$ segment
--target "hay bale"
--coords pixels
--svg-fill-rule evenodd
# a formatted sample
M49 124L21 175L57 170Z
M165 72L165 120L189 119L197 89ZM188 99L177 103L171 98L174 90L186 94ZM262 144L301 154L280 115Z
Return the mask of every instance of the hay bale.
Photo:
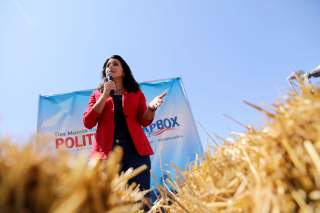
M88 162L84 156L73 157L65 153L60 153L55 156L51 156L35 153L30 145L21 148L14 145L7 139L2 139L0 146L0 206L1 212L53 212L57 213L62 212L107 212L111 213L116 212L138 212L142 204L141 200L143 199L145 192L141 192L135 185L128 186L127 181L131 176L135 175L146 168L142 167L134 171L129 171L119 176L120 162L122 155L122 151L120 148L116 149L106 161L101 161L97 159Z
M194 163L187 171L183 172L181 180L171 184L178 194L173 194L163 190L162 198L153 209L153 212L161 212L163 208L168 212L192 212L203 213L224 211L231 212L255 212L259 213L268 212L320 212L320 89L307 85L301 85L301 93L290 92L287 98L282 102L277 101L273 106L273 112L269 112L261 108L251 104L250 105L263 113L267 116L267 121L264 127L260 129L248 128L247 132L234 138L234 143L226 143L215 150L214 154L206 153L203 160Z

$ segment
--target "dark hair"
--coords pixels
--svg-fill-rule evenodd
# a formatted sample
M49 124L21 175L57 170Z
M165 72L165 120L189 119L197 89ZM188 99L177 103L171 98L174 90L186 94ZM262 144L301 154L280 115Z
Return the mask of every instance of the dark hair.
M132 72L129 66L126 62L121 56L117 55L113 55L105 60L101 73L101 77L103 82L106 77L106 75L105 71L107 64L110 59L115 59L119 60L122 66L124 74L123 83L125 89L129 92L136 92L140 90L139 85L132 75ZM104 87L103 84L104 83L101 83L98 88L100 92L103 92Z

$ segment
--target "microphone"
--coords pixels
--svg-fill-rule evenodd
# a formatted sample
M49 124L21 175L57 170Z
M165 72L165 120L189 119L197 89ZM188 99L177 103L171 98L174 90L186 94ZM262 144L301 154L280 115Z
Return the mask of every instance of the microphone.
M113 79L113 78L111 74L109 70L106 74L105 81L106 82L114 80Z
M106 76L104 80L106 82L112 81L113 79L112 75L111 74L109 69L106 73ZM110 95L113 95L114 91L115 90L111 90L110 93Z

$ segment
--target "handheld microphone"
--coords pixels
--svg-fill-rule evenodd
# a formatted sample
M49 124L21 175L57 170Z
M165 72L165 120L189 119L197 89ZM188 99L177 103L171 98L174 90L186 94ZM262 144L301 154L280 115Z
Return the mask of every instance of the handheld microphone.
M112 74L111 76L110 70L106 72L106 76L104 80L106 82L112 81L113 79ZM115 90L111 90L110 93L110 95L113 95L114 91Z
M113 79L113 78L111 74L109 70L106 74L105 81L106 82L114 80Z

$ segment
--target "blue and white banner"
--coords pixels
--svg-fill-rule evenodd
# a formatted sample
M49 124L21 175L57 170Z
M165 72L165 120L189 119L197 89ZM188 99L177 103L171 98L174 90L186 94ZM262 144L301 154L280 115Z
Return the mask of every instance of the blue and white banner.
M152 124L145 128L144 130L152 146L155 153L151 158L152 163L151 170L151 186L161 184L166 177L175 178L175 168L171 166L174 165L182 169L186 168L187 164L194 160L197 154L201 156L203 152L200 140L188 101L182 83L181 78L173 78L171 79L140 83L140 87L147 98L147 102L151 101L154 97L164 92L168 93L162 105L157 111L156 116ZM82 116L87 107L89 97L94 90L80 91L55 95L39 97L39 108L37 126L37 131L43 135L48 135L50 139L49 144L48 152L55 152L61 149L65 149L75 154L79 152L89 154L91 147L95 140L95 134L96 128L90 129L86 129L83 125Z

